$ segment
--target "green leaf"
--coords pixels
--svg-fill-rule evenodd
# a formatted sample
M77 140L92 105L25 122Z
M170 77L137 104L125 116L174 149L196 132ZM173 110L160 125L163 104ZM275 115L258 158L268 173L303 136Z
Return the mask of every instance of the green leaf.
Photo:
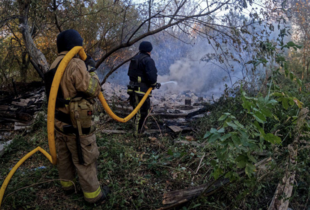
M239 129L237 128L239 127L232 122L226 122L227 125L231 127L235 130Z
M232 140L234 143L236 147L237 147L241 145L241 142L239 136L236 134L232 134L231 136Z
M248 110L249 111L252 109L250 108L254 106L254 104L248 100L244 99L243 100L243 105L242 103L243 108Z
M247 155L250 161L252 161L254 163L258 162L257 161L252 155L248 153L248 155Z
M273 133L270 133L263 135L264 139L269 142L275 144L280 144L281 142L281 138L272 134Z
M239 128L244 129L244 126L240 123L238 122L240 121L234 121L234 122Z
M208 140L209 143L212 143L217 140L220 136L220 134L218 133L214 133L216 134L212 134L212 135Z
M222 128L216 131L219 133L224 133L226 131L224 130L226 129Z
M270 109L271 108L277 104L279 102L273 99L269 101L268 101L267 105Z
M295 79L295 76L293 72L290 72L289 76L290 74L290 79L293 80Z
M296 44L292 41L290 41L280 49L286 48L290 48L291 47L295 49L293 50L296 50L302 48L302 46Z
M274 119L278 121L280 121L278 117L275 115L274 114Z
M228 140L228 144L231 148L235 148L235 146L233 142L229 141Z
M194 209L202 205L199 203L197 204L196 204L190 208Z
M287 110L289 107L288 102L288 98L283 98L282 101L282 107Z
M227 134L223 135L225 136L220 137L221 142L222 141L224 141L232 136L231 135L230 133Z
M219 168L217 168L214 172L213 174L214 178L214 179L218 179L221 174L222 174L222 170Z
M240 138L241 136L240 140L243 146L244 144L245 146L249 144L248 143L249 136L246 132L240 131L241 135Z
M292 98L290 98L292 97L288 98L289 105L292 106L294 105L294 102Z
M205 139L209 137L212 133L209 131L207 131L204 136L203 138Z
M266 119L265 115L263 115L260 111L256 111L253 116L255 117L255 119L261 123L265 123Z
M239 155L235 160L236 163L238 168L244 168L245 167L248 160L248 158L247 157L243 155Z
M226 161L228 154L227 149L228 151L228 147L226 144L226 146L220 149L217 149L216 153L216 157L217 156L219 160L224 161Z
M287 62L284 63L285 76L287 77L289 73L288 66Z
M218 164L215 160L211 160L210 165L211 163L211 166L215 168Z
M263 114L268 117L272 117L273 115L271 111L267 108L265 107L261 107L260 110L262 113Z
M211 128L210 133L212 134L217 133L217 129L213 128Z
M229 116L227 115L223 115L217 120L219 121L223 121Z
M169 154L167 155L173 155L173 153L171 149L169 149L167 153Z
M253 164L249 163L246 164L245 173L249 176L251 176L256 170L255 166Z
M255 126L259 131L262 135L265 135L265 133L263 129L261 127L257 121L255 121L254 124Z
M275 92L271 94L274 96L281 97L285 96L282 94L284 93L276 92ZM270 101L269 102L270 104Z
M299 86L302 86L302 81L299 79L296 80Z

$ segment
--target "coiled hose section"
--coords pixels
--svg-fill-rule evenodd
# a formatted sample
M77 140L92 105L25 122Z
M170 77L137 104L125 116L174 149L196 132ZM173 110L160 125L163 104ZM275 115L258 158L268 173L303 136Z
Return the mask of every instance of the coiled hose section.
M48 108L47 120L48 142L50 154L40 147L36 148L27 154L21 159L18 162L12 169L4 181L1 187L0 192L0 207L1 209L2 200L7 186L10 180L18 168L31 156L38 151L44 154L50 162L55 166L57 162L56 148L55 141L55 132L54 128L56 101L58 91L60 82L64 72L68 64L75 55L78 54L82 60L86 60L87 56L84 50L80 45L71 49L64 57L59 65L53 80L49 97ZM121 118L114 114L103 96L102 92L100 92L98 97L102 105L110 117L119 122L125 123L128 121L136 114L143 104L152 90L150 87L136 108L125 118Z

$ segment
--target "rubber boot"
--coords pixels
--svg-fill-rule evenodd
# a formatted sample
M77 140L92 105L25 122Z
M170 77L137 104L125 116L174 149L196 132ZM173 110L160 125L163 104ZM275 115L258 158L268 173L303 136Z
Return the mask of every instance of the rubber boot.
M107 198L107 196L110 192L110 190L108 186L103 186L102 189L102 196L99 200L94 203L97 205L102 205Z

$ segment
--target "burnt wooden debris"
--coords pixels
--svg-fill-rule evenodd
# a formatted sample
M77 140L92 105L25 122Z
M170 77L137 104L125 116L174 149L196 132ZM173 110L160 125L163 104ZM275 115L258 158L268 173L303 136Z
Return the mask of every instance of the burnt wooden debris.
M0 104L1 102L0 109L0 121L3 122L9 121L26 123L31 121L35 112L40 111L44 100L44 87L40 88L40 89L25 93L16 97L12 97L10 96L3 99L1 99Z
M36 82L28 84L24 83L16 83L13 81L13 90L4 90L1 92L0 99L0 140L5 140L10 138L9 131L16 130L29 130L34 118L35 113L42 110L42 106L44 102L45 98L45 90L41 82Z

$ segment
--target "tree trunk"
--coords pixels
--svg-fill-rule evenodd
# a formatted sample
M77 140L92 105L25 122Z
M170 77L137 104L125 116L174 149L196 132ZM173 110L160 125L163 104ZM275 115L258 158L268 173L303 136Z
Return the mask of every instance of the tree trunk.
M21 33L22 33L26 48L34 63L36 63L43 72L44 73L48 71L49 69L49 65L43 53L37 48L36 47L34 42L30 33L28 22L28 15L30 7L31 0L18 0L20 16L19 20Z
M23 52L22 55L22 62L20 70L20 74L22 79L22 81L26 82L27 78L27 72L29 64L30 61L29 56L27 52Z

